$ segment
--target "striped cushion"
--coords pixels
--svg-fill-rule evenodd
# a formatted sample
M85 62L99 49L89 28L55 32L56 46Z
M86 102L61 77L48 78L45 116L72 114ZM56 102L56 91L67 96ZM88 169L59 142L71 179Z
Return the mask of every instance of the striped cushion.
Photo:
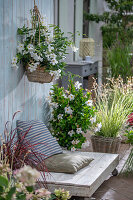
M31 145L33 150L36 151L38 156L41 155L43 155L45 159L53 155L57 154L62 153L62 149L61 148L54 137L51 134L43 122L37 121L31 120L33 121L23 121L17 120L16 125L17 123L17 129L18 137L19 139L24 136L25 136L25 140ZM24 133L29 132L26 134Z

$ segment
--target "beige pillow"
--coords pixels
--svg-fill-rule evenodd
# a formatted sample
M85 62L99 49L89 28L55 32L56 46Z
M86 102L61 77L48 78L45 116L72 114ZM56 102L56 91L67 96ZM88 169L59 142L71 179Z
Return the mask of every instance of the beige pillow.
M44 163L48 171L51 172L67 173L72 174L83 168L88 165L89 165L89 164L93 159L94 158L90 158L87 156L83 156L77 153L76 154L74 153L63 153L61 154L53 155L53 156L46 159Z

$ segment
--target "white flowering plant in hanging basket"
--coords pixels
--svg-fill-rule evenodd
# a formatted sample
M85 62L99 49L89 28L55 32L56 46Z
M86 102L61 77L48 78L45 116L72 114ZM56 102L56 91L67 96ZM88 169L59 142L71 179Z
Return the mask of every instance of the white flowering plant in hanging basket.
M66 37L59 27L55 25L48 25L46 19L46 17L41 17L40 13L36 5L35 5L33 10L31 10L31 27L27 26L26 28L25 24L22 28L18 28L17 32L21 39L21 43L20 41L17 48L17 53L15 57L13 57L12 62L12 67L14 68L18 68L18 64L21 63L25 66L26 70L30 72L30 74L35 73L35 71L39 70L47 72L46 77L49 73L52 77L58 78L62 73L66 64L63 60L65 59L65 55L67 54L67 47L69 46L73 46L72 39L72 35L70 35L70 38Z
M50 122L52 128L52 132L53 136L57 139L58 143L63 147L67 148L69 150L74 151L83 147L88 147L86 146L90 143L86 140L86 138L83 133L87 133L86 132L91 126L91 120L95 115L95 107L93 106L93 102L91 99L91 95L89 91L87 91L85 95L83 89L81 86L82 84L78 82L78 81L74 83L71 79L67 90L64 90L64 88L59 88L58 85L54 85L50 94L51 96L51 102L50 104L52 108L52 118Z

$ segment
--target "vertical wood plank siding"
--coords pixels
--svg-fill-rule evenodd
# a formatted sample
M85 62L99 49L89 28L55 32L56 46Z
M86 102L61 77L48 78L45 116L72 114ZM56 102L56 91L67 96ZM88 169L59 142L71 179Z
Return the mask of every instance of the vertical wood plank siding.
M16 55L17 39L17 28L22 26L28 22L30 14L30 9L32 9L34 4L34 0L0 0L0 134L2 134L4 127L4 125L7 120L11 120L13 113L19 110L23 111L19 114L18 114L16 119L24 119L22 120L34 119L47 120L48 111L47 104L47 96L49 95L49 91L52 83L42 84L36 83L32 83L28 81L22 66L20 66L18 70L11 69L11 61L12 57ZM53 23L53 0L36 0L36 2L42 15L47 15L49 23Z

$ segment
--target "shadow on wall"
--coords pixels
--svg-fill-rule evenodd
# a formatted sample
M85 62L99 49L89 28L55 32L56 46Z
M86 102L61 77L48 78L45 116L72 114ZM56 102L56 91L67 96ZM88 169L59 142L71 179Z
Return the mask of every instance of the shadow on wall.
M23 120L27 120L25 121L32 120L38 120L43 121L48 128L49 128L49 121L51 116L51 112L49 102L48 104L47 98L43 97L42 96L41 100L35 98L37 97L34 96L20 106L22 107L21 111L22 110L21 114L19 114L19 118L17 119Z
M49 128L50 128L49 123L50 117L51 119L51 111L50 106L48 101L44 98L42 106L42 118L45 125Z

